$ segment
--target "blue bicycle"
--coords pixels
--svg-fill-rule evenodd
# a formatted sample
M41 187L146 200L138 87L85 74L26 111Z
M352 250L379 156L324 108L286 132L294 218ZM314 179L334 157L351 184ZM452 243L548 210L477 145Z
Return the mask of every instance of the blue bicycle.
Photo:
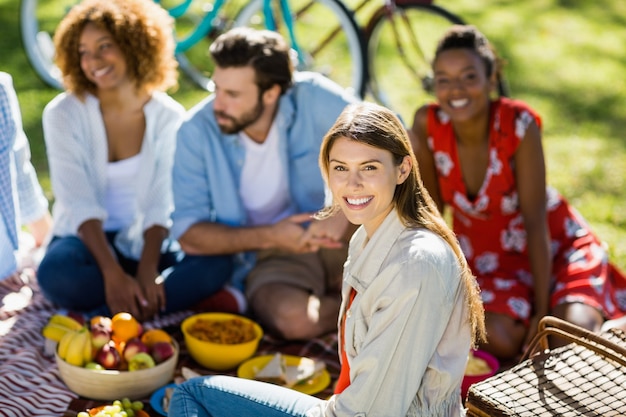
M212 90L210 75L214 66L208 56L208 47L218 35L236 26L247 26L262 27L280 32L290 43L297 61L297 68L320 72L362 97L367 81L365 54L361 30L354 19L352 12L339 0L214 0L155 0L175 18L177 46L176 55L182 71L201 87ZM78 0L21 0L20 19L23 44L31 64L42 79L52 87L62 88L61 74L54 64L54 46L52 40L54 30L66 12L75 4Z

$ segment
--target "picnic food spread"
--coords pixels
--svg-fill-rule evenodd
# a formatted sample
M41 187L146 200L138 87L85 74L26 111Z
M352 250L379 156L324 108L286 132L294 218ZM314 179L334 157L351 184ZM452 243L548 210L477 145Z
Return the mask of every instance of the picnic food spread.
M163 406L162 410L167 410L175 384L164 380L140 395L128 390L125 381L104 381L104 385L96 381L109 376L112 370L117 375L132 374L128 371L156 368L178 348L171 335L163 329L153 328L144 331L142 324L128 313L121 313L113 317L97 316L82 323L77 319L59 314L53 315L41 332L57 344L56 354L62 379L70 389L82 397L106 401L110 401L127 395L133 399L145 398L146 393L159 393L159 406ZM279 354L257 356L248 361L246 375L240 377L263 380L301 391L309 389L314 393L324 389L331 382L324 361ZM258 342L262 336L262 331L257 324L243 316L220 313L202 313L191 317L186 332L203 343L231 350L253 343L254 346L248 355L254 354ZM85 415L96 416L121 415L140 415L135 411L125 411L123 407L117 412L116 402L84 411ZM183 377L187 379L200 375L183 366ZM77 385L93 386L99 394L94 396L91 388L85 392L79 390ZM113 385L120 389L104 394L104 387ZM91 374L94 369L93 377L82 374ZM73 373L68 375L68 368Z

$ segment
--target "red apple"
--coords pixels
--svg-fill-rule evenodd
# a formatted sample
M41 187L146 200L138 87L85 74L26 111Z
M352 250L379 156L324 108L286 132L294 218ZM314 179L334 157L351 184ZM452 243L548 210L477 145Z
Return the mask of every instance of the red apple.
M126 342L123 352L123 356L126 361L130 363L133 356L139 353L148 353L149 351L148 347L138 338L132 338Z
M96 354L95 361L101 365L106 369L114 370L119 368L121 361L121 357L116 348L114 342L108 342L98 350Z
M175 352L174 348L172 344L168 342L157 342L152 346L151 350L151 354L153 358L157 364L163 362L172 356Z
M104 326L97 325L91 328L92 344L96 349L99 349L111 340L111 331L106 329Z

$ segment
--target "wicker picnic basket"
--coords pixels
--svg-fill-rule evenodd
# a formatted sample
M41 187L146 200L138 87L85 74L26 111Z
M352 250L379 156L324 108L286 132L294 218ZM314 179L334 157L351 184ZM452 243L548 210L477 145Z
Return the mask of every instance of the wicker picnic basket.
M478 417L597 416L609 417L626 416L626 333L618 329L612 329L599 335L553 317L547 317L541 320L538 333L531 343L519 364L469 388L466 404L468 417ZM571 342L565 346L549 349L547 336L561 337Z

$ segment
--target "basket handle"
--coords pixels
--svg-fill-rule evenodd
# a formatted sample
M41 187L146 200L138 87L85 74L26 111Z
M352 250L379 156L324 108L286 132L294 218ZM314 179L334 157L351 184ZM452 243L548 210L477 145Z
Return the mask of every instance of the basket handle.
M520 363L524 361L537 352L537 345L540 345L542 350L549 349L547 338L548 335L554 335L575 343L585 347L604 357L611 359L625 367L626 367L626 347L623 347L597 334L553 316L545 316L540 321L538 327L539 331L532 340L521 358Z

